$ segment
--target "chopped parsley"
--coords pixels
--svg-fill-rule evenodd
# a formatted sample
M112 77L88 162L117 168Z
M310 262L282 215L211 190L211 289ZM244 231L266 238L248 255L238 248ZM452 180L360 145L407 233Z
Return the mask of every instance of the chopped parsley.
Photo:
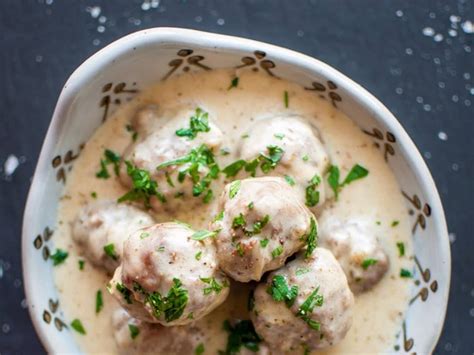
M68 252L65 251L61 249L56 249L56 251L54 254L50 255L50 257L53 261L53 266L56 266L61 264L66 260L68 256Z
M128 324L128 326L130 333L131 339L135 339L139 334L140 332L139 328L136 325L132 324Z
M196 355L200 355L204 354L205 348L203 343L199 343L194 352L195 354Z
M182 283L179 279L175 278L173 280L173 285L166 296L162 296L159 292L154 292L147 295L146 302L152 307L153 314L156 318L160 318L164 313L166 322L170 322L179 318L183 313L188 301L188 291L182 287Z
M296 315L296 316L301 318L307 323L309 327L317 331L320 331L321 324L318 322L310 318L310 316L313 311L315 307L320 307L324 304L324 299L322 295L318 294L319 290L318 286L308 297L300 307Z
M80 334L85 335L86 333L86 331L82 324L82 323L79 319L75 318L70 324L73 329Z
M285 108L288 108L289 106L289 96L288 91L285 90L284 93L284 102Z
M306 153L302 158L302 160L306 162L309 161L309 157Z
M220 213L215 216L214 220L215 221L213 222L222 221L224 217L224 211L223 209Z
M201 259L202 255L202 251L200 251L195 254L195 259L199 261Z
M413 276L413 275L409 270L402 268L400 271L400 277L405 278L412 278Z
M227 177L234 177L243 169L247 172L253 177L256 175L256 171L259 165L263 173L267 173L274 169L281 159L285 151L281 147L274 145L268 145L265 153L261 153L255 158L249 161L242 160L238 160L225 167L222 171Z
M111 164L113 165L114 172L117 177L119 175L120 159L121 161L120 155L117 154L111 150L107 149L105 149L104 154L104 158L100 160L100 164L101 168L96 174L97 179L98 178L107 179L110 177L107 166Z
M131 190L119 198L117 202L132 201L138 201L142 200L144 204L145 208L150 208L150 198L154 196L158 198L162 203L166 202L165 198L158 190L158 186L157 182L152 179L149 172L132 165L129 161L126 161L127 170L127 174L131 177L133 186Z
M254 202L253 201L248 204L248 208L249 210L253 210L254 208Z
M392 220L391 227L395 227L399 225L399 221L398 220L394 220L393 222Z
M241 181L239 180L234 180L230 185L229 192L229 196L231 199L235 197L239 191L241 186Z
M106 255L113 259L114 260L118 260L118 256L116 253L115 249L115 245L112 243L111 243L104 246L103 249Z
M187 137L189 141L192 140L196 137L199 132L209 132L210 130L208 118L208 113L200 108L196 108L194 115L190 117L190 124L189 128L183 128L179 129L175 132L177 136L183 137Z
M193 149L187 154L174 160L168 161L158 165L157 170L170 166L180 166L185 165L185 167L178 172L178 182L182 183L188 174L193 183L193 188L192 193L194 197L200 196L208 190L212 181L218 178L220 171L220 169L210 148L203 144L196 148ZM207 169L208 173L203 177L200 172Z
M165 172L165 177L167 182L169 186L174 187L175 187L174 183L172 181L170 176L168 172Z
M226 283L221 284L213 277L206 278L200 277L201 281L208 285L208 286L203 289L203 291L204 295L208 295L214 292L217 294L221 292L221 291L224 287L228 287Z
M146 232L142 232L140 235L140 239L144 239L150 236L150 233Z
M318 234L317 227L315 219L311 216L310 225L310 229L305 239L307 247L305 253L305 257L307 258L312 254L314 250L317 246L318 238Z
M132 302L131 298L132 294L130 290L121 283L116 283L116 290L122 294L122 296L127 303L128 304L132 304Z
M296 184L294 179L290 176L289 175L285 175L284 177L286 181L290 186L294 186Z
M131 133L132 137L132 141L134 142L136 141L138 136L138 132L136 132L132 125L128 124L127 123L126 128L127 132Z
M310 207L314 207L315 206L319 203L320 199L320 193L318 190L318 188L321 182L321 180L320 176L316 175L314 175L306 188L305 193L306 200L305 204Z
M281 133L276 133L275 132L274 137L281 140L285 137L285 134Z
M260 245L263 249L264 248L268 245L269 241L270 240L266 238L262 240L260 240Z
M236 78L233 78L229 87L228 90L232 90L230 89L235 88L238 86L239 82L239 77L234 77Z
M83 260L79 260L78 263L79 270L82 270L80 271L84 270L85 261Z
M191 235L191 239L200 241L205 239L214 237L220 232L218 231L212 231L204 230L200 230L198 231L197 231Z
M399 256L401 257L405 255L405 246L403 242L397 242L396 244L399 252Z
M98 290L96 294L96 298L95 311L97 315L102 309L103 307L103 302L102 291L100 290Z
M156 250L156 251L161 252L165 251L165 247L163 246L159 246Z
M245 134L244 134L240 137L243 139L249 138L251 136L247 133Z
M241 212L237 217L234 218L232 224L232 228L235 229L246 226L246 223L245 218Z
M280 245L271 252L272 256L273 260L274 259L279 256L283 253L283 247Z
M291 307L294 303L298 294L298 286L296 285L290 286L287 282L286 278L281 275L275 275L272 279L271 285L267 289L267 293L270 294L275 301L280 302L284 301L287 307Z
M364 270L367 270L370 266L375 265L378 261L378 260L370 258L368 258L362 261L361 265Z
M230 149L225 147L226 148L221 148L220 151L221 155L224 156L229 155L230 153Z
M343 186L347 185L356 180L366 177L369 173L367 169L356 163L352 168L341 184L340 181L340 172L338 167L332 164L329 169L328 183L334 192L337 201L339 192Z
M236 246L236 250L239 256L242 257L244 256L245 252L243 248L241 243L239 241Z
M97 192L94 191L90 193L91 197L95 199L97 198Z
M311 271L310 268L297 268L295 274L296 276L300 276L307 273Z
M208 189L203 199L203 202L207 204L208 203L212 200L213 196L213 191L212 189Z
M224 329L229 333L228 336L226 348L223 354L227 355L231 355L238 354L240 351L242 346L253 352L259 352L259 344L262 340L258 335L255 330L253 324L250 320L243 320L237 321L233 327L227 319L224 323Z

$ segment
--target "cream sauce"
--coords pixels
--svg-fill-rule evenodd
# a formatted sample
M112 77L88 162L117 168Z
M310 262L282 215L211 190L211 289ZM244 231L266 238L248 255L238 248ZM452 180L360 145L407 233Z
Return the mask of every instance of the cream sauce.
M335 347L318 353L330 354L354 352L373 353L391 350L408 303L410 282L399 277L400 268L412 269L412 246L406 208L395 178L380 153L371 142L351 120L323 99L295 84L250 71L218 70L212 72L190 73L172 78L144 91L128 104L122 107L99 128L87 143L69 175L64 194L59 207L58 224L54 239L56 247L67 250L70 254L65 263L55 268L55 275L62 308L69 319L79 318L86 329L87 335L74 334L81 348L86 353L117 353L111 325L111 314L118 305L105 289L110 277L86 261L84 271L78 269L78 260L83 259L71 238L70 223L83 205L92 201L91 192L97 192L97 199L115 199L127 191L116 178L105 180L96 178L95 174L99 169L99 160L106 147L121 154L131 140L131 134L125 129L136 109L150 103L157 103L165 107L185 103L201 107L215 118L227 139L222 146L230 148L232 154L218 157L221 168L235 160L236 146L253 121L272 112L296 113L309 119L319 130L333 163L340 167L342 177L357 162L370 171L367 177L344 188L337 203L332 206L332 213L342 217L363 215L373 219L379 231L379 236L390 259L390 269L381 282L369 292L356 296L353 324L345 339ZM209 340L205 343L206 353L213 354L225 347L227 335L222 328L222 320L235 318L248 319L247 308L248 285L234 283L232 287L231 295L223 305L198 323L204 328ZM205 228L212 213L212 205L171 216L163 214L154 216L159 222L177 218L197 228ZM95 314L95 294L100 288L104 297L104 308L99 314ZM397 242L405 243L406 257L398 257ZM228 90L231 80L237 74L240 78L238 87ZM284 90L289 93L289 109L284 106ZM395 228L390 225L395 220L400 222Z

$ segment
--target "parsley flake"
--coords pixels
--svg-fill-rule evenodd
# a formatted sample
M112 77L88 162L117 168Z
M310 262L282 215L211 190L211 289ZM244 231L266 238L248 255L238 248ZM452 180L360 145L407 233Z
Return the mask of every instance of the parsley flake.
M400 271L400 277L405 278L412 278L413 276L413 275L409 270L402 268Z
M262 248L264 248L268 245L269 241L270 240L266 238L262 240L260 240L260 244Z
M61 249L56 249L56 251L54 254L50 255L50 257L53 261L53 266L56 266L61 264L66 260L68 256L68 252L65 251Z
M195 352L195 355L200 355L204 354L205 348L204 349L204 345L205 344L201 343L196 347L194 354Z
M182 287L182 283L179 279L175 278L173 280L173 285L166 296L162 296L158 291L147 295L146 301L151 307L155 318L160 318L164 313L166 322L170 322L179 318L183 313L188 301L188 291Z
M190 119L190 124L189 128L183 128L179 129L175 132L177 136L184 137L188 137L188 140L192 140L196 137L199 132L209 132L210 130L208 118L208 113L200 108L196 108L195 113Z
M230 89L235 88L238 86L239 82L239 77L234 77L236 78L233 78L229 87L228 90L232 90Z
M82 323L79 319L75 318L70 324L73 329L80 334L85 335L86 333L86 331L82 324Z
M103 302L102 291L100 290L98 290L96 294L96 298L95 311L97 315L102 309L103 307Z
M128 326L130 333L131 339L135 339L139 334L140 332L139 328L136 325L132 324L128 324Z
M356 163L352 168L341 184L340 181L340 172L338 167L334 165L329 168L328 182L335 195L336 201L338 198L338 194L342 187L349 184L354 181L365 177L368 175L369 171L360 165Z
M289 106L289 96L288 91L284 91L284 102L285 108L288 108Z
M211 238L216 236L219 232L219 231L200 230L198 231L197 231L191 235L191 239L199 241L201 241L207 238Z
M308 233L305 238L307 246L305 253L305 257L308 258L313 252L317 246L318 238L318 234L317 227L315 219L311 216L310 224L310 228Z
M241 181L239 180L235 180L230 184L229 191L229 196L231 199L235 197L239 191L241 186Z
M275 275L272 279L271 285L267 289L267 293L270 294L275 301L280 302L284 301L287 307L291 307L294 303L298 294L298 286L295 285L291 286L288 284L286 278L282 275Z
M104 157L100 162L101 169L95 174L97 178L107 179L111 176L110 175L107 168L108 165L112 164L115 175L117 176L119 175L120 159L121 161L120 155L116 154L116 153L109 149L105 149L104 153Z
M122 296L127 303L128 304L132 304L132 302L131 298L132 294L130 290L121 283L116 283L116 290L122 294Z
M273 260L274 259L279 256L283 253L283 247L280 245L271 252L272 256Z
M319 285L308 297L300 307L296 315L296 316L301 318L307 323L309 327L317 331L320 331L321 324L318 322L310 318L311 313L312 313L315 307L320 307L324 304L324 299L322 295L318 294L319 290Z
M305 194L306 200L305 204L310 207L314 207L315 206L319 203L320 199L320 193L318 190L318 188L321 182L321 178L317 175L314 175L312 179L309 182L308 186L306 187Z
M114 260L118 260L118 256L116 253L115 249L115 245L112 243L109 244L104 246L103 249L106 255L113 259Z
M133 186L131 190L119 198L117 202L132 201L138 201L142 200L146 209L151 207L150 202L151 197L156 196L162 203L166 202L165 198L158 190L158 186L157 182L152 179L150 174L147 170L139 169L138 167L134 166L128 161L126 161L127 171L128 176L132 179L132 184Z
M205 287L203 290L204 295L208 295L214 292L217 294L221 292L221 291L224 287L228 287L226 283L221 284L213 277L206 278L200 277L200 280L210 286Z
M294 179L290 176L289 175L285 175L284 177L286 181L290 186L294 186L296 183Z
M370 266L375 265L378 261L378 260L370 258L368 258L362 261L361 265L364 270L367 270Z
M195 254L195 259L199 261L201 259L202 255L202 251L200 251Z
M79 270L82 270L80 271L84 270L85 261L83 260L79 260L78 263Z
M399 225L399 221L398 220L394 220L393 222L392 220L391 227L395 227Z
M262 340L258 335L255 330L253 324L250 320L243 320L237 321L233 327L227 319L224 323L224 329L229 333L228 336L226 348L223 354L228 355L232 355L237 354L241 351L242 346L253 352L259 352L259 344Z
M396 244L399 252L399 256L401 257L405 255L405 246L403 242L397 242Z

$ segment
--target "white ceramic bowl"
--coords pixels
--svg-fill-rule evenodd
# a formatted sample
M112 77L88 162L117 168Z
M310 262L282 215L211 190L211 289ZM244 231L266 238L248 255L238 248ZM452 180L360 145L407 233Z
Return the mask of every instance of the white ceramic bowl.
M394 335L393 344L387 351L426 354L432 352L442 329L447 304L450 279L450 248L443 209L433 179L416 147L395 117L374 97L359 85L326 64L294 51L252 40L176 28L155 28L131 34L109 45L84 62L71 76L63 88L42 148L24 212L22 250L24 281L30 314L37 332L48 352L79 352L77 345L67 327L69 321L61 309L53 278L52 263L47 259L54 244L54 233L58 202L70 169L81 150L81 145L86 142L103 120L119 105L132 97L141 88L181 72L207 70L224 67L248 67L295 82L316 92L352 118L366 134L371 136L395 174L406 201L412 223L417 270L412 287L412 299L398 337Z

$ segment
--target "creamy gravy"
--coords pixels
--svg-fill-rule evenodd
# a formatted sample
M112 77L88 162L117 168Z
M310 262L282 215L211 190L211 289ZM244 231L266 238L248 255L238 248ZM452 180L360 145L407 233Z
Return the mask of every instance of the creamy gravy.
M405 204L394 176L380 153L371 142L351 120L324 100L294 84L262 74L248 71L238 72L239 87L227 90L236 70L218 70L204 73L190 73L172 78L146 90L120 109L101 126L87 143L69 176L59 210L57 231L54 236L55 246L68 251L69 256L64 263L54 269L61 305L68 319L79 318L86 329L87 335L74 334L84 353L117 353L111 322L111 314L118 306L105 287L110 278L104 271L94 268L86 259L84 270L79 270L77 261L82 259L71 237L70 224L82 206L92 201L91 192L96 192L98 199L115 199L126 191L115 177L105 180L96 178L95 174L99 169L99 160L106 147L121 154L131 140L131 134L124 129L138 107L151 103L172 107L180 103L192 104L211 112L226 137L224 144L232 153L227 156L219 156L219 163L222 167L235 160L235 147L254 120L269 113L282 111L296 113L308 118L319 130L333 163L339 166L343 176L357 162L370 171L367 177L344 188L337 203L331 205L332 213L342 217L361 215L372 219L377 226L380 238L390 260L390 269L380 283L369 292L356 296L353 324L345 339L335 347L318 353L330 354L355 352L374 353L390 350L400 329L403 314L407 307L409 295L409 281L398 276L401 268L412 269L412 246ZM218 349L225 349L227 334L222 328L222 321L233 318L248 319L247 304L249 285L234 283L226 303L197 323L204 328L208 338L205 344L206 354L216 354ZM182 220L197 228L206 228L212 212L212 205L171 216L163 214L155 215L156 221ZM100 288L104 297L104 308L99 314L95 314L95 294ZM396 242L404 242L407 256L399 258ZM289 108L284 106L284 90L289 92ZM396 227L390 226L394 220L400 221Z

